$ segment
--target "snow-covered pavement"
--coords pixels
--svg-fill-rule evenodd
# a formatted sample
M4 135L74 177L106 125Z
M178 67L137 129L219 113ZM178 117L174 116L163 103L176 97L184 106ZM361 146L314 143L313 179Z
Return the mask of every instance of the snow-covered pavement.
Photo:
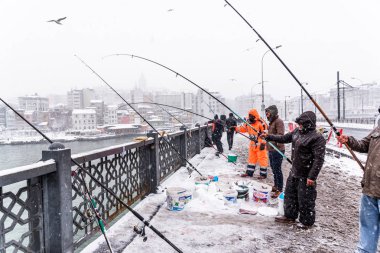
M271 216L277 212L277 200L273 200L268 205L252 201L252 186L258 180L242 178L238 175L245 169L248 142L243 138L237 135L233 152L239 156L237 166L227 162L225 157L215 157L215 149L209 148L204 149L201 154L194 157L191 161L203 175L219 176L219 183L212 182L209 187L201 186L195 186L194 180L198 176L195 171L190 178L186 169L182 168L162 184L162 192L150 195L139 203L134 209L147 219L156 212L150 223L155 227L184 252L298 252L353 252L358 237L358 212L359 204L361 171L357 164L348 158L337 158L333 156L326 156L325 165L318 179L317 218L316 225L308 230L299 230L293 225L276 224ZM133 231L133 226L140 223L129 212L109 229L110 241L116 252L175 252L169 245L146 227L147 242L143 242L142 237L136 235ZM226 204L222 193L217 191L218 185L222 183L233 183L247 184L250 188L249 201L239 200L237 204ZM165 188L183 187L193 192L193 198L182 211L171 211L167 209ZM81 252L106 252L107 248L101 236ZM239 207L260 212L256 215L244 214L239 214ZM283 161L283 169L285 180L288 174L290 165ZM265 183L272 184L273 176L270 172Z

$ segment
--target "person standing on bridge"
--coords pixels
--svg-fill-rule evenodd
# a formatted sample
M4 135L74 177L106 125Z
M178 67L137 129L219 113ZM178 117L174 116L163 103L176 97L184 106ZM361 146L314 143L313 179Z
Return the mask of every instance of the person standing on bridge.
M279 196L283 189L283 177L281 165L282 165L283 156L275 150L272 146L267 143L267 147L269 155L270 166L271 166L274 178L274 185L271 192L274 192L273 197L275 198ZM269 126L268 135L284 135L285 129L284 122L279 117L277 108L274 104L265 109L266 116L269 122ZM283 153L285 153L285 146L281 143L271 142L275 147Z
M364 171L364 175L361 183L363 188L362 193L360 209L360 218L359 225L360 233L358 247L357 251L360 253L373 253L377 252L377 248L380 232L380 126L378 126L368 134L369 135L361 140L357 140L351 136L342 135L336 138L343 144L347 143L352 150L364 153L368 153Z
M237 122L235 116L234 118L233 113L229 113L229 116L227 120L226 121L227 140L229 148L229 150L231 150L233 146L234 131L233 128L237 126Z
M315 203L317 194L316 187L316 181L319 173L323 165L324 161L326 142L323 136L316 131L316 116L314 112L310 111L306 111L297 118L296 123L300 126L294 130L284 135L272 135L264 134L260 136L268 141L273 141L279 143L292 143L292 167L286 183L284 205L284 209L285 215L274 218L276 222L285 223L294 223L298 216L301 224L298 225L299 228L306 229L312 226L315 221Z
M253 177L255 169L257 163L260 167L260 175L257 179L265 179L267 176L267 168L269 164L268 158L268 154L266 148L266 142L264 139L258 138L259 135L267 131L267 126L265 122L260 117L256 109L250 109L248 117L248 122L251 127L249 127L245 122L243 125L236 127L231 127L237 132L248 133L251 140L249 144L248 162L247 167L246 173L241 176L246 178L246 176Z
M223 153L223 145L221 141L222 135L224 130L224 126L219 118L217 114L214 116L214 120L209 123L212 123L212 140L213 142L216 146L218 151L214 154L218 157L220 153Z

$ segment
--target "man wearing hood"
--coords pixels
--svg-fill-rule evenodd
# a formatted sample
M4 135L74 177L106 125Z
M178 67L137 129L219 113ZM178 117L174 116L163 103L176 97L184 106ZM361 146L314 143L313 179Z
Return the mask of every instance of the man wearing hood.
M235 127L237 126L237 122L235 116L234 118L233 113L229 113L229 116L227 120L226 121L227 136L227 140L229 148L229 150L231 150L233 145L233 141L234 135L233 127Z
M246 173L241 176L248 176L253 177L253 176L257 163L260 167L260 174L259 179L264 179L267 177L268 157L266 146L266 142L263 138L258 138L259 135L267 131L267 127L265 122L261 119L256 109L251 109L248 116L248 120L247 120L251 127L249 127L246 123L240 126L236 127L231 127L237 132L248 133L251 140L249 144L249 148L248 161Z
M300 126L294 130L284 135L268 135L264 134L263 137L268 141L274 141L280 143L292 143L292 167L286 183L284 205L285 216L276 217L274 221L284 223L294 223L299 215L300 228L308 228L314 224L315 220L315 202L317 194L316 187L316 180L324 162L325 150L326 142L322 135L316 131L316 114L310 110L301 114L295 121Z
M224 128L224 126L222 122L219 118L217 114L214 116L214 120L209 123L212 123L212 140L213 142L216 146L218 151L215 155L219 156L220 153L223 153L223 145L221 141L222 136Z
M268 143L267 147L269 155L270 166L271 166L274 178L274 185L272 189L274 193L273 198L277 197L282 192L283 188L283 176L281 167L283 158L283 156L278 152ZM269 122L269 126L268 133L270 135L284 135L284 122L279 117L277 108L274 104L265 109L266 116ZM285 153L285 146L281 143L272 142L270 143L283 153Z
M365 165L363 178L361 183L363 188L362 193L360 209L360 222L359 226L360 232L360 238L358 246L358 252L373 253L378 252L377 247L380 234L380 126L378 126L368 134L369 135L361 140L357 140L351 136L342 135L337 137L338 141L344 144L345 143L355 151L363 153L367 153L367 160Z

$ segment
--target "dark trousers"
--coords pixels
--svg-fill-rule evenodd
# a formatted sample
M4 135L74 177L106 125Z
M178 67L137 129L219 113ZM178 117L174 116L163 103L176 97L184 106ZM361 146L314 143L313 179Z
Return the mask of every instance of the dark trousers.
M315 201L317 196L316 185L312 186L306 186L306 178L295 178L290 174L287 180L285 192L284 206L285 216L292 219L297 219L299 214L299 220L303 225L310 226L314 224L315 220Z
M219 153L223 153L223 145L221 141L222 135L217 134L213 134L212 137L213 142L216 146Z
M227 134L227 140L229 148L230 149L232 149L233 144L234 132L232 131L228 131Z
M269 155L270 165L271 166L274 177L274 186L280 191L282 191L283 187L283 175L281 166L282 164L283 156L276 151L269 151Z

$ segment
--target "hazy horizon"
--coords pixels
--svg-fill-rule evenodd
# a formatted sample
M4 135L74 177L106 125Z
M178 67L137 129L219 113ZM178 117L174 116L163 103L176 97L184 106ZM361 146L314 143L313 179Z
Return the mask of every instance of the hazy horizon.
M230 99L237 96L261 93L260 85L253 86L261 81L261 59L267 49L248 26L221 0L202 1L198 0L186 1L163 0L117 1L106 3L99 1L36 1L2 1L0 5L1 49L0 66L1 70L0 79L2 97L9 98L37 93L43 96L51 94L64 94L70 89L87 87L91 88L103 85L100 80L75 58L73 54L78 54L116 89L133 89L143 73L148 87L195 92L196 88L179 77L155 65L125 56L101 58L112 53L131 53L155 60L177 71L207 89L220 92L223 96ZM270 1L236 0L231 2L265 39L272 46L282 45L277 52L284 61L301 81L308 83L307 89L311 92L327 91L336 84L336 72L340 71L341 79L355 86L365 83L380 82L380 51L376 49L380 39L376 28L380 21L377 11L380 6L380 2L373 0L360 4L355 0L319 1ZM265 56L264 68L265 92L282 101L285 96L295 96L300 93L300 88L270 52ZM60 26L46 21L67 16Z

